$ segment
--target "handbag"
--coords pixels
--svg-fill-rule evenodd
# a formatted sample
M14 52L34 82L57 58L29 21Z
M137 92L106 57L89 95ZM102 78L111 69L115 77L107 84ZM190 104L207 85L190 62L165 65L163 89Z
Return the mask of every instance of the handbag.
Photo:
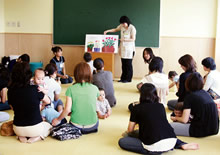
M210 89L207 91L214 100L219 99L220 97L216 92L211 89Z
M12 121L6 122L2 124L0 133L1 133L2 136L11 136L15 135L14 131L13 130L13 119Z

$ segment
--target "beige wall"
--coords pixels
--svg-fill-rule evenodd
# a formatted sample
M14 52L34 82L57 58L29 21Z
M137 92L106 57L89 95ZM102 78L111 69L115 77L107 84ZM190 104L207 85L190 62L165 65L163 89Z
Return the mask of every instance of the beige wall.
M0 33L5 32L4 27L5 29L4 20L5 20L4 15L4 0L0 0Z
M53 0L5 0L5 22L11 24L7 25L6 24L5 30L6 32L15 33L50 33L51 35L52 31L53 11Z
M192 55L196 60L198 64L198 70L203 73L200 63L203 58L207 56L214 56L215 52L215 42L217 10L217 0L184 0L180 1L174 0L161 0L160 48L153 48L155 54L162 57L164 61L164 71L166 74L170 70L175 70L180 74L182 71L177 62L179 57L187 53ZM5 31L5 55L27 53L31 55L31 61L43 61L45 66L52 56L50 49L52 45L52 24L53 0L21 0L17 1L11 0L6 0L4 9L5 19L5 23L10 22L9 26L6 23ZM84 46L62 46L63 50L63 54L66 60L67 73L72 75L72 70L77 63L83 60L82 58L84 50ZM134 71L134 77L142 78L148 71L148 65L143 63L142 54L144 47L136 47L136 54L133 61ZM115 77L119 77L121 73L121 64L119 56L115 54ZM16 26L12 26L14 21ZM20 27L18 26L18 22L20 23Z
M0 58L4 56L5 54L5 43L4 34L5 30L4 27L5 29L4 25L5 27L4 23L4 19L5 21L4 16L4 0L0 0Z
M215 55L216 61L217 69L220 70L220 0L218 0L218 6L217 4L218 8L217 17L217 21L216 32L217 30L216 37L216 42L215 51Z

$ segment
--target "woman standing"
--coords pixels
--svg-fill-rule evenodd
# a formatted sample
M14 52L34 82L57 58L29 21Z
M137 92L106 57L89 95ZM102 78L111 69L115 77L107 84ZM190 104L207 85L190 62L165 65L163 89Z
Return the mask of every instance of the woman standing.
M119 21L120 23L120 25L116 28L104 31L104 35L105 35L110 32L114 32L121 31L120 47L120 51L122 67L122 73L119 82L127 83L132 81L133 73L133 68L132 63L133 57L135 53L135 47L136 33L136 29L131 23L130 19L126 16L122 16Z
M98 130L98 124L99 124L97 115L96 110L96 101L99 95L99 91L97 87L95 85L91 84L92 78L90 67L87 63L84 62L77 64L74 70L74 73L75 83L67 89L66 94L66 104L64 109L60 116L52 121L52 124L55 126L64 118L71 112L70 121L71 124L75 127L81 130L82 134L86 134L99 131Z
M49 104L50 100L48 96L44 95L44 93L40 92L39 91L37 86L35 85L30 85L30 80L32 76L32 71L31 73L30 67L28 63L17 63L13 68L11 77L11 81L9 85L8 94L8 102L12 107L14 111L14 114L13 129L18 138L21 142L28 143L32 143L40 140L45 138L49 135L51 126L48 122L43 122L40 112L40 101L42 101Z
M194 73L193 73L187 78L186 83L186 89L191 93L185 97L183 107L183 113L181 117L171 117L171 119L175 122L171 123L171 125L174 129L174 133L175 132L177 136L184 136L199 137L203 137L217 134L219 130L219 120L217 108L213 100L209 94L204 90L203 89L203 80L200 74L196 72ZM190 117L190 114L192 117L191 122L187 123Z

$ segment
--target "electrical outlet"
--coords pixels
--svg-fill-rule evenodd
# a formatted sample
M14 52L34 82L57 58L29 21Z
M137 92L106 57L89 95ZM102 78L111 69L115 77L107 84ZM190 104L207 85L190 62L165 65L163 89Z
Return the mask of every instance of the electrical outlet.
M11 24L12 27L16 27L16 22L13 21Z
M8 21L6 24L7 27L10 27L11 25L12 24Z
M20 21L17 21L17 27L20 27Z

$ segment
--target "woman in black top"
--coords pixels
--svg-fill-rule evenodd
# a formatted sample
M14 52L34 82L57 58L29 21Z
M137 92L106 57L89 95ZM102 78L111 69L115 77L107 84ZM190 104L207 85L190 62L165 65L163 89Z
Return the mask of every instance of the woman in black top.
M181 67L184 71L185 72L181 74L178 82L179 86L178 92L175 94L178 96L178 100L172 100L168 101L168 104L167 105L170 110L174 110L175 105L179 102L183 102L185 97L186 97L188 93L187 92L185 88L185 82L188 76L192 73L196 72L196 63L192 56L188 54L187 54L183 56L178 60L178 61L181 66Z
M30 81L32 74L30 67L28 63L17 63L13 68L11 77L11 81L9 85L8 94L8 103L12 106L14 113L13 129L18 138L21 142L28 143L32 143L40 140L43 139L49 135L51 126L48 122L43 122L40 112L40 101L42 101L46 103L50 103L50 99L46 95L39 91L36 85L30 85Z
M181 117L171 117L171 119L176 122L171 123L171 125L174 129L174 132L179 136L180 136L203 137L217 134L219 129L219 120L217 108L213 100L209 94L204 90L203 89L203 80L200 74L195 72L196 73L193 73L187 78L186 83L186 89L191 93L185 97L184 101L183 110L184 108L183 113ZM190 124L187 124L189 118L192 114L192 118Z
M192 149L198 149L198 144L193 143L187 144L177 139L175 134L172 128L168 122L166 118L166 114L163 104L158 103L159 99L155 86L149 83L145 83L141 88L140 93L141 93L140 98L140 104L135 105L131 112L130 121L128 127L127 132L129 136L119 139L119 146L123 149L134 152L143 154L154 153L156 154L166 152L172 150L173 148ZM138 138L131 136L137 123L139 126L139 131Z

